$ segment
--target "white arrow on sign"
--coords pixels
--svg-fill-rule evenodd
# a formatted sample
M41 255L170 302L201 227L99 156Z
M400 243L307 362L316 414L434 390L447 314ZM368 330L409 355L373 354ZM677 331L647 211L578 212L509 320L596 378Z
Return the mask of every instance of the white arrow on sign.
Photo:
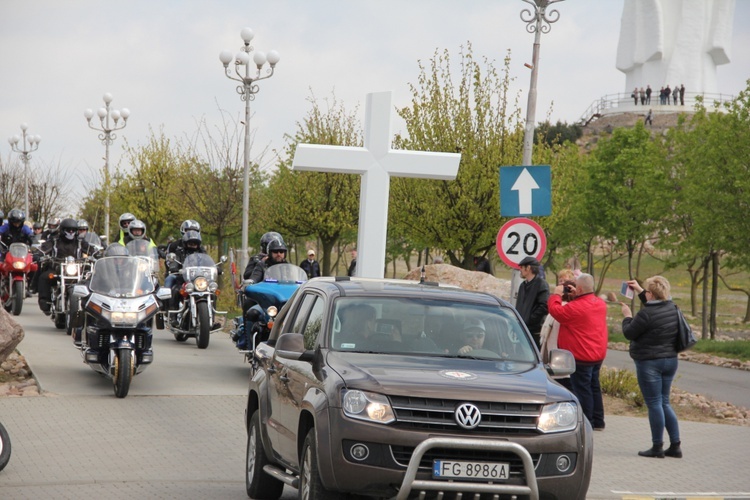
M519 214L532 214L532 191L535 189L539 189L539 186L526 168L524 168L510 190L518 191L519 205Z

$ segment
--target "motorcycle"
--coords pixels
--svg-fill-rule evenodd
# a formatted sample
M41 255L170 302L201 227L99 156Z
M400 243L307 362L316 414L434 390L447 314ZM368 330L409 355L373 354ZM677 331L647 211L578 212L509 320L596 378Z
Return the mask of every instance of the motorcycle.
M301 284L308 280L306 272L298 266L288 263L283 263L271 266L265 270L264 281L259 283L254 283L250 280L245 280L237 292L238 305L245 311L243 316L238 316L233 319L233 327L230 331L230 335L238 350L245 355L245 359L249 362L257 344L268 339L276 317L279 311Z
M187 256L184 262L178 263L175 253L169 253L166 258L167 265L171 267L181 265L179 272L182 276L183 283L179 291L179 302L176 310L166 310L168 328L178 342L183 342L190 337L195 337L199 350L208 348L211 333L220 330L221 326L215 322L216 315L226 315L227 311L217 311L215 306L219 290L217 281L219 269L209 254L201 253L193 253ZM222 256L219 266L226 262L226 257Z
M58 329L66 329L66 334L71 335L72 329L70 318L76 316L79 308L79 301L71 298L71 293L73 286L79 282L83 275L84 265L84 261L77 261L71 255L62 259L55 259L55 265L59 270L56 274L50 271L51 289L51 299L50 317Z
M157 284L151 273L151 263L146 259L128 256L102 257L94 263L88 284L78 284L73 287L72 295L81 301L81 310L75 318L75 327L82 329L80 349L84 362L97 372L113 380L115 396L119 398L127 397L133 376L143 371L153 360L151 324L160 309L159 300L169 300L171 292L167 289L162 288L155 292Z
M21 314L23 303L26 293L26 284L27 274L37 270L38 266L33 260L33 256L30 252L29 247L24 243L17 242L10 245L0 265L0 299L6 310L11 312L16 316Z
M7 431L4 426L0 422L0 471L2 471L8 463L10 459L11 453L11 443L9 435Z

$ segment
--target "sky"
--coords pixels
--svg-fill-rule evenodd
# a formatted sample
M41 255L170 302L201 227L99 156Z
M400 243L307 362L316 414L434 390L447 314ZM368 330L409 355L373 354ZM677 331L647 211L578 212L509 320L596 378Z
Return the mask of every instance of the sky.
M125 139L131 146L146 145L152 130L177 139L194 135L199 120L217 126L228 116L235 121L244 117L244 104L235 90L237 84L226 77L218 55L223 49L237 53L242 45L240 32L245 26L254 29L253 48L262 51L277 50L282 57L272 78L258 82L260 89L251 105L252 156L284 147L284 134L292 134L309 110L312 94L321 101L334 95L346 108L364 118L365 96L370 92L392 91L395 108L410 105L409 85L417 82L420 61L427 62L438 51L448 50L455 62L462 46L471 43L476 61L486 57L499 67L510 50L512 84L525 117L530 72L523 64L531 62L534 35L527 32L520 13L530 5L520 0L265 0L100 0L0 0L0 138L0 157L4 162L15 159L6 138L20 133L20 123L28 123L30 133L41 135L42 141L31 160L30 169L62 168L68 189L79 199L102 176L104 147L85 121L84 109L102 107L104 92L113 94L112 108L128 108L131 114L125 129L119 132L109 154L112 171L119 165ZM555 4L560 19L541 37L536 120L576 122L594 101L607 94L625 92L625 75L614 67L624 0L567 0ZM718 67L719 92L737 95L750 77L750 51L740 49L750 46L750 0L736 0L730 64ZM392 135L405 129L394 111L391 121Z

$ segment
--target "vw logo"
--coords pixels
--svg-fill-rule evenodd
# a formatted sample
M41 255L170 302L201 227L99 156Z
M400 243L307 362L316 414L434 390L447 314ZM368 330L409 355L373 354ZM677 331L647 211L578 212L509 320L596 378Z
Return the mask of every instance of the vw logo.
M465 429L475 429L480 423L482 417L479 408L472 404L468 403L465 403L458 406L455 413L455 419L459 426Z

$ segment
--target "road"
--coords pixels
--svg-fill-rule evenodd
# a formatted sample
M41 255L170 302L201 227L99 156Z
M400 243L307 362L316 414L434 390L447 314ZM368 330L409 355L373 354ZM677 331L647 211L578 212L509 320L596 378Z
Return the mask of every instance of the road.
M0 418L10 434L13 447L10 463L0 474L0 499L92 498L245 499L244 476L246 436L243 423L248 367L225 333L213 334L208 350L198 350L193 339L180 344L164 331L155 333L153 365L134 378L128 398L115 398L111 382L84 365L70 338L39 312L34 299L27 299L20 320L27 335L18 348L26 357L44 392L43 397L0 398ZM608 416L606 431L594 433L595 445L594 466L588 498L599 500L631 498L665 498L665 492L673 492L669 497L750 498L750 480L745 472L750 465L745 446L750 440L750 428L724 425L681 422L685 460L651 460L639 458L635 452L648 444L648 423L643 418ZM296 499L296 490L285 489L283 500Z

